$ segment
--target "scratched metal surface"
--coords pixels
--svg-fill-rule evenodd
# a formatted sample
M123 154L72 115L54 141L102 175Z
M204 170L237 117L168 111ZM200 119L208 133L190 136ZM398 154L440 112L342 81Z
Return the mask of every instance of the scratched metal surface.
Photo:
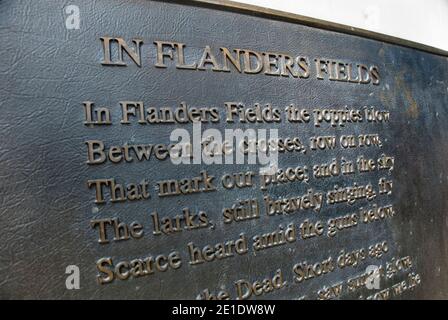
M66 30L64 8L68 1L6 1L0 3L1 67L0 106L0 298L91 298L194 299L201 290L208 288L214 291L223 286L233 292L233 282L239 279L260 280L281 267L289 284L286 288L261 297L275 299L294 299L363 272L371 262L368 258L359 268L339 270L321 278L294 285L292 278L292 266L300 261L317 262L344 249L353 250L384 240L388 240L390 252L379 261L384 262L395 256L412 256L414 263L413 270L422 276L422 284L403 298L448 298L448 251L447 247L448 177L446 161L448 157L448 69L447 58L382 42L265 18L201 7L151 1L77 0L81 15L81 30ZM379 196L377 204L394 203L397 215L386 222L359 226L354 230L341 232L332 239L324 237L304 241L299 238L295 243L224 260L193 266L187 264L186 244L191 241L202 246L236 238L243 231L248 236L273 230L280 224L288 222L300 223L305 219L325 221L337 213L351 213L366 203L360 201L353 205L327 206L318 214L306 211L289 216L262 217L257 221L223 226L219 208L230 205L240 199L255 197L261 201L263 194L257 189L223 191L159 199L153 193L150 201L107 204L95 211L92 191L85 186L88 179L110 177L131 182L147 178L153 183L158 180L199 175L200 165L174 166L168 161L155 161L87 166L85 140L92 137L110 144L169 142L170 125L124 126L116 123L107 127L89 128L83 125L82 101L90 100L100 105L110 105L115 115L119 110L118 100L143 100L153 106L176 105L181 101L197 106L222 106L225 101L239 100L247 104L258 102L284 106L292 102L305 107L378 105L391 111L391 123L374 127L348 126L344 128L280 126L279 136L300 136L306 141L311 135L331 133L341 134L379 131L385 142L381 152L395 156L395 169L390 176L395 183L391 202ZM350 84L337 82L237 74L154 68L154 40L179 41L198 48L208 45L213 47L246 48L262 51L281 51L313 57L325 57L377 65L381 73L380 86ZM96 259L108 256L123 260L169 252L175 249L181 250L184 265L177 270L100 286L96 282ZM205 210L217 224L215 229L195 230L167 236L153 237L149 229L149 213L156 208L167 215L180 213L182 207ZM144 39L142 69L133 65L123 68L105 67L100 64L102 52L99 37L106 35ZM115 216L126 222L137 220L146 225L143 239L119 242L102 246L97 243L97 234L90 226L90 219ZM357 153L342 151L302 155L286 154L280 156L280 167L323 163L337 156L353 156ZM328 190L336 183L376 181L385 174L374 172L346 180L340 177L312 183L313 189ZM79 265L81 272L81 290L65 289L65 267L70 264ZM295 183L274 188L268 192L274 196L302 195L309 186ZM215 175L257 169L251 165L209 166L208 173ZM370 294L366 288L354 295L343 294L342 298L356 298ZM363 151L365 156L377 157L379 150ZM222 120L216 127L225 128Z

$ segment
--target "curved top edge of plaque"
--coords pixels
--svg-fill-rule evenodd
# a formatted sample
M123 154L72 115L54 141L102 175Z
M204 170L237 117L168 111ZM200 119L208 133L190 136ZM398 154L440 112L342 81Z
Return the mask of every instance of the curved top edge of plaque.
M412 41L392 36L359 28L297 14L253 5L226 0L186 0L180 1L176 0L173 2L178 2L182 4L195 5L205 7L209 7L222 10L233 11L253 15L300 24L308 26L367 38L401 46L415 49L443 56L448 56L448 51Z

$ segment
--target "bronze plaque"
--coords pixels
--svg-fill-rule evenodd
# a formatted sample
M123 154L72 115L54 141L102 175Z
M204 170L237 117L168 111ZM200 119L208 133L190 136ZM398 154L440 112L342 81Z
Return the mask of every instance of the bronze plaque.
M447 232L448 72L446 52L389 37L294 15L227 2L126 0L26 1L5 0L0 2L1 64L2 73L0 135L0 298L161 299L367 299L448 298Z

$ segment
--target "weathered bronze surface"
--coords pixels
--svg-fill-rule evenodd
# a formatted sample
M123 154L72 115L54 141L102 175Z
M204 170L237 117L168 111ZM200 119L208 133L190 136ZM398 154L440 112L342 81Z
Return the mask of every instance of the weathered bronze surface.
M119 0L77 1L78 11L66 11L65 1L6 1L0 2L1 65L0 126L0 298L227 299L357 299L448 298L447 202L448 114L448 63L445 51L378 34L290 14L227 2ZM224 135L225 130L267 129L279 136L267 144L278 149L278 160L265 172L262 164L193 161L189 164L175 164L173 134L180 132L194 134L197 121L201 131L216 129ZM199 141L203 147L212 134L209 130ZM228 145L218 147L225 154ZM80 276L77 287L76 268Z

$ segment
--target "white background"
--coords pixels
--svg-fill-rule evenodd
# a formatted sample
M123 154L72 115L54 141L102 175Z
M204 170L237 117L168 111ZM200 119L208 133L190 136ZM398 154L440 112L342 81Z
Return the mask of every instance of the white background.
M279 10L339 23L385 34L421 43L448 51L448 0L324 0L235 0L235 1Z

